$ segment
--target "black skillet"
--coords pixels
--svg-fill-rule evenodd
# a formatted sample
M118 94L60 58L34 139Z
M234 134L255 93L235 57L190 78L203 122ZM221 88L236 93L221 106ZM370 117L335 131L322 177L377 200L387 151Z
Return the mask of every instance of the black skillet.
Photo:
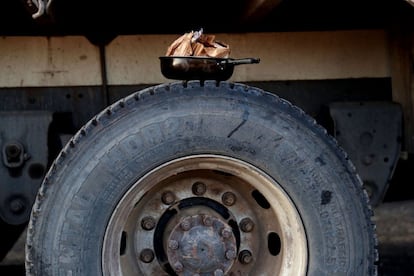
M260 58L245 58L241 59L223 58L202 57L196 56L160 56L161 67L161 71L164 77L171 79L182 80L212 80L223 81L229 79L232 75L234 70L234 66L242 64L251 64L260 62Z

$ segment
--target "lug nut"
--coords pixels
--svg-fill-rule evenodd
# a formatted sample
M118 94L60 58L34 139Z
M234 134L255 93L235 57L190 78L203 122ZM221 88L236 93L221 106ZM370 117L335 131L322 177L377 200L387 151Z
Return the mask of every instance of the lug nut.
M227 228L223 228L221 232L221 236L226 239L230 238L232 233L232 231L231 230Z
M146 230L151 230L155 227L156 223L154 218L149 216L145 217L144 217L141 222L141 227Z
M223 276L224 275L224 271L221 269L216 269L214 272L214 276Z
M174 194L170 191L167 191L162 194L162 198L161 198L163 203L167 205L171 205L174 202L175 198Z
M222 200L223 204L227 205L225 206L230 206L234 205L236 201L236 197L234 193L230 192L225 192L222 196Z
M246 218L242 219L239 225L240 229L244 232L251 232L253 229L255 224L254 223L250 218Z
M231 260L236 258L236 256L237 256L235 251L233 250L227 250L225 254L227 260Z
M183 220L180 224L181 229L185 231L188 231L191 227L191 222L188 220Z
M243 264L247 264L251 263L251 262L253 259L251 252L248 250L242 250L239 255L239 261Z
M202 219L203 224L206 226L211 226L213 223L212 218L210 216L206 215L204 215Z
M153 261L154 257L154 254L152 250L147 248L148 249L143 249L140 254L140 260L145 263L149 263Z
M174 270L177 272L182 272L183 270L183 266L181 262L176 262L174 265Z
M193 194L198 195L198 196L203 195L206 191L206 185L204 183L200 182L197 182L192 185L192 190Z
M177 240L169 240L168 245L169 248L173 250L177 250L179 246L179 244Z

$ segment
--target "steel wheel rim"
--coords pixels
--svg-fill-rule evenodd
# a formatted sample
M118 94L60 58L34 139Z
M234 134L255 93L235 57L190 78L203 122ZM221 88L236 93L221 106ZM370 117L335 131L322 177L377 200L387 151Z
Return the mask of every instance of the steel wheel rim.
M102 264L103 275L166 275L170 274L185 275L219 275L230 274L234 271L264 275L306 275L308 252L305 231L299 214L294 204L279 184L259 169L245 162L229 157L214 155L194 155L173 160L157 167L133 184L116 206L106 229L103 243ZM199 233L211 234L209 242L204 242ZM189 229L180 225L185 220L190 223ZM197 239L197 243L188 242ZM187 259L182 258L183 252Z

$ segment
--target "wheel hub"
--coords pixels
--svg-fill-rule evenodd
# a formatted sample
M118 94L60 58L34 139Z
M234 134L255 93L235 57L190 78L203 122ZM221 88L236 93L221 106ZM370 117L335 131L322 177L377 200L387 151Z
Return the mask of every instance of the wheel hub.
M233 233L232 228L219 218L209 215L204 214L184 217L173 229L167 240L167 252L168 260L175 272L181 275L193 275L197 273L210 273L216 275L222 275L228 272L236 259L237 253L236 239Z
M306 271L307 256L306 237L298 214L295 207L283 190L278 184L255 168L242 161L220 156L201 155L179 159L155 169L138 181L122 199L112 215L104 241L103 260L104 275L176 275L181 276L234 275L304 275Z

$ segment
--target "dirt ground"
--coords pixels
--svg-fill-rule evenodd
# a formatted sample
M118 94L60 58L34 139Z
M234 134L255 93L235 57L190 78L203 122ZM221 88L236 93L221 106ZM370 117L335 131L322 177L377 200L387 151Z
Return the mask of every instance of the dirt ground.
M377 229L379 256L379 276L409 276L414 275L414 201L396 201L394 202L386 202L374 209L374 219Z

